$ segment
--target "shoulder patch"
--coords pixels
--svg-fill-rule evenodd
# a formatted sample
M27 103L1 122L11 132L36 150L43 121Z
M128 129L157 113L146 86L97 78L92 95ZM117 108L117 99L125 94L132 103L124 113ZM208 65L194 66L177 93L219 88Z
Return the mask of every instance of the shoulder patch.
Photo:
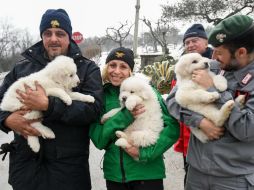
M243 82L241 83L245 85L251 80L252 76L249 72L248 74L246 74L244 78L243 78L241 82Z

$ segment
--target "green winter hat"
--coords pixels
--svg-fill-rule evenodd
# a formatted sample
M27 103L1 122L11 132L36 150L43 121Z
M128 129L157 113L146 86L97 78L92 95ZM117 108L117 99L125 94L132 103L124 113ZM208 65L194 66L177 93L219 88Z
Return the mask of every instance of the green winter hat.
M245 35L253 29L254 29L254 26L253 19L246 15L235 15L230 17L229 17L220 22L220 23L213 28L209 35L208 40L209 44L214 45L212 46L217 47L227 42L229 42L234 39L239 38Z

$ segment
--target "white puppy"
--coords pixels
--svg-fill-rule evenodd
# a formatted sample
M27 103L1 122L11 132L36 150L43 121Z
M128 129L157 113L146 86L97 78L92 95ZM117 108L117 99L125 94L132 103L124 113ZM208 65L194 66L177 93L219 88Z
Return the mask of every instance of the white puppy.
M119 139L114 143L118 146L123 148L130 147L130 143L138 147L145 147L150 145L155 144L163 127L162 111L156 94L152 88L149 84L149 80L139 76L133 76L124 80L121 85L119 99L122 107L114 109L103 115L101 122L103 123L124 107L131 111L136 105L141 104L145 106L145 112L137 116L132 124L127 127L124 131L116 131L116 135Z
M24 105L17 97L16 90L25 91L24 84L28 85L31 89L35 90L35 80L44 88L47 95L50 96L54 96L59 98L68 105L72 105L72 100L77 100L85 102L94 102L94 97L76 92L70 91L80 83L79 79L76 73L77 71L76 65L73 60L73 59L66 56L57 56L54 60L47 64L45 68L37 72L21 78L11 85L4 95L0 107L4 111L8 111L13 112L20 109ZM56 137L52 130L45 126L40 122L35 122L30 125L38 130L41 134L43 138L47 138L51 139ZM29 145L34 152L38 152L40 148L38 137L34 136L28 136L27 140ZM30 120L37 119L42 117L42 113L39 111L32 111L24 115L25 118Z
M216 75L209 71L209 64L210 60L201 56L200 54L196 53L190 53L182 56L176 64L175 69L176 76L177 80L177 91L175 95L175 98L179 105L183 107L203 115L210 120L217 126L222 127L224 123L228 118L234 105L233 99L228 101L219 109L214 103L220 96L218 92L210 92L205 89L201 86L196 83L192 80L192 74L194 70L201 69L208 69L208 74L212 77L215 88L219 91L225 91L227 88L227 82L225 78L220 75ZM203 142L207 142L208 138L200 129L191 127L192 132L199 140Z

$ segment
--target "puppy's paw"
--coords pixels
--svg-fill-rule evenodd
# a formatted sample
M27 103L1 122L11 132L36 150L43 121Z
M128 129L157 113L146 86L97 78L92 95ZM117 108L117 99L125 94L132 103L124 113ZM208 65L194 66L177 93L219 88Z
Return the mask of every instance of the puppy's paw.
M46 139L46 138L49 139L54 139L55 138L55 134L54 133L50 128L44 127L44 128L40 130L40 132L43 138Z
M101 121L102 124L106 122L107 120L113 116L118 112L121 110L121 106L120 108L115 108L106 113L102 116Z
M227 84L223 83L218 83L217 85L216 83L216 87L215 85L216 89L217 89L221 92L225 91L227 88Z
M209 92L208 102L213 102L218 99L219 99L220 96L218 92L211 92L210 94Z
M237 96L237 98L235 100L235 102L237 102L242 110L243 106L244 108L245 98L246 98L245 95L241 95Z
M131 147L131 146L126 139L122 138L118 139L115 143L115 145L123 148L127 148Z
M93 96L87 95L86 96L84 100L85 102L94 103L95 102L95 98Z
M124 132L120 131L116 131L115 133L118 138L127 138L126 134Z
M234 101L232 100L230 100L226 102L225 105L227 109L227 111L231 112L232 108L233 110L234 105Z
M72 99L71 98L66 96L64 100L63 98L64 104L65 102L68 106L72 104Z
M36 144L31 144L30 147L33 151L37 153L38 151L39 153L40 148L40 144L38 143L34 143Z
M213 80L215 88L219 90L221 92L226 90L227 88L227 81L224 76L220 75L217 75L213 77Z
M40 146L38 137L34 136L28 136L27 140L28 142L28 144L32 150L33 151L37 153L38 151L39 153Z

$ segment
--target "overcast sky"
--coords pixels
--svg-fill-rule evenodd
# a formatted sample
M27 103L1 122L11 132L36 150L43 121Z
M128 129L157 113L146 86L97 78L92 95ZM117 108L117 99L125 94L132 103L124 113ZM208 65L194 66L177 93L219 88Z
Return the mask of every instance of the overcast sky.
M0 9L0 19L7 19L16 27L14 28L27 29L34 36L39 36L39 26L42 14L44 13L46 9L53 8L64 8L68 13L72 22L73 32L78 31L82 33L84 37L100 36L104 36L107 27L114 27L118 26L120 22L123 23L128 19L128 23L134 23L135 17L135 10L136 0L0 0L1 4ZM168 0L140 0L141 5L140 12L140 18L145 17L155 22L161 16L161 9L160 5L164 5L167 4ZM140 21L139 28L140 33L148 28Z

